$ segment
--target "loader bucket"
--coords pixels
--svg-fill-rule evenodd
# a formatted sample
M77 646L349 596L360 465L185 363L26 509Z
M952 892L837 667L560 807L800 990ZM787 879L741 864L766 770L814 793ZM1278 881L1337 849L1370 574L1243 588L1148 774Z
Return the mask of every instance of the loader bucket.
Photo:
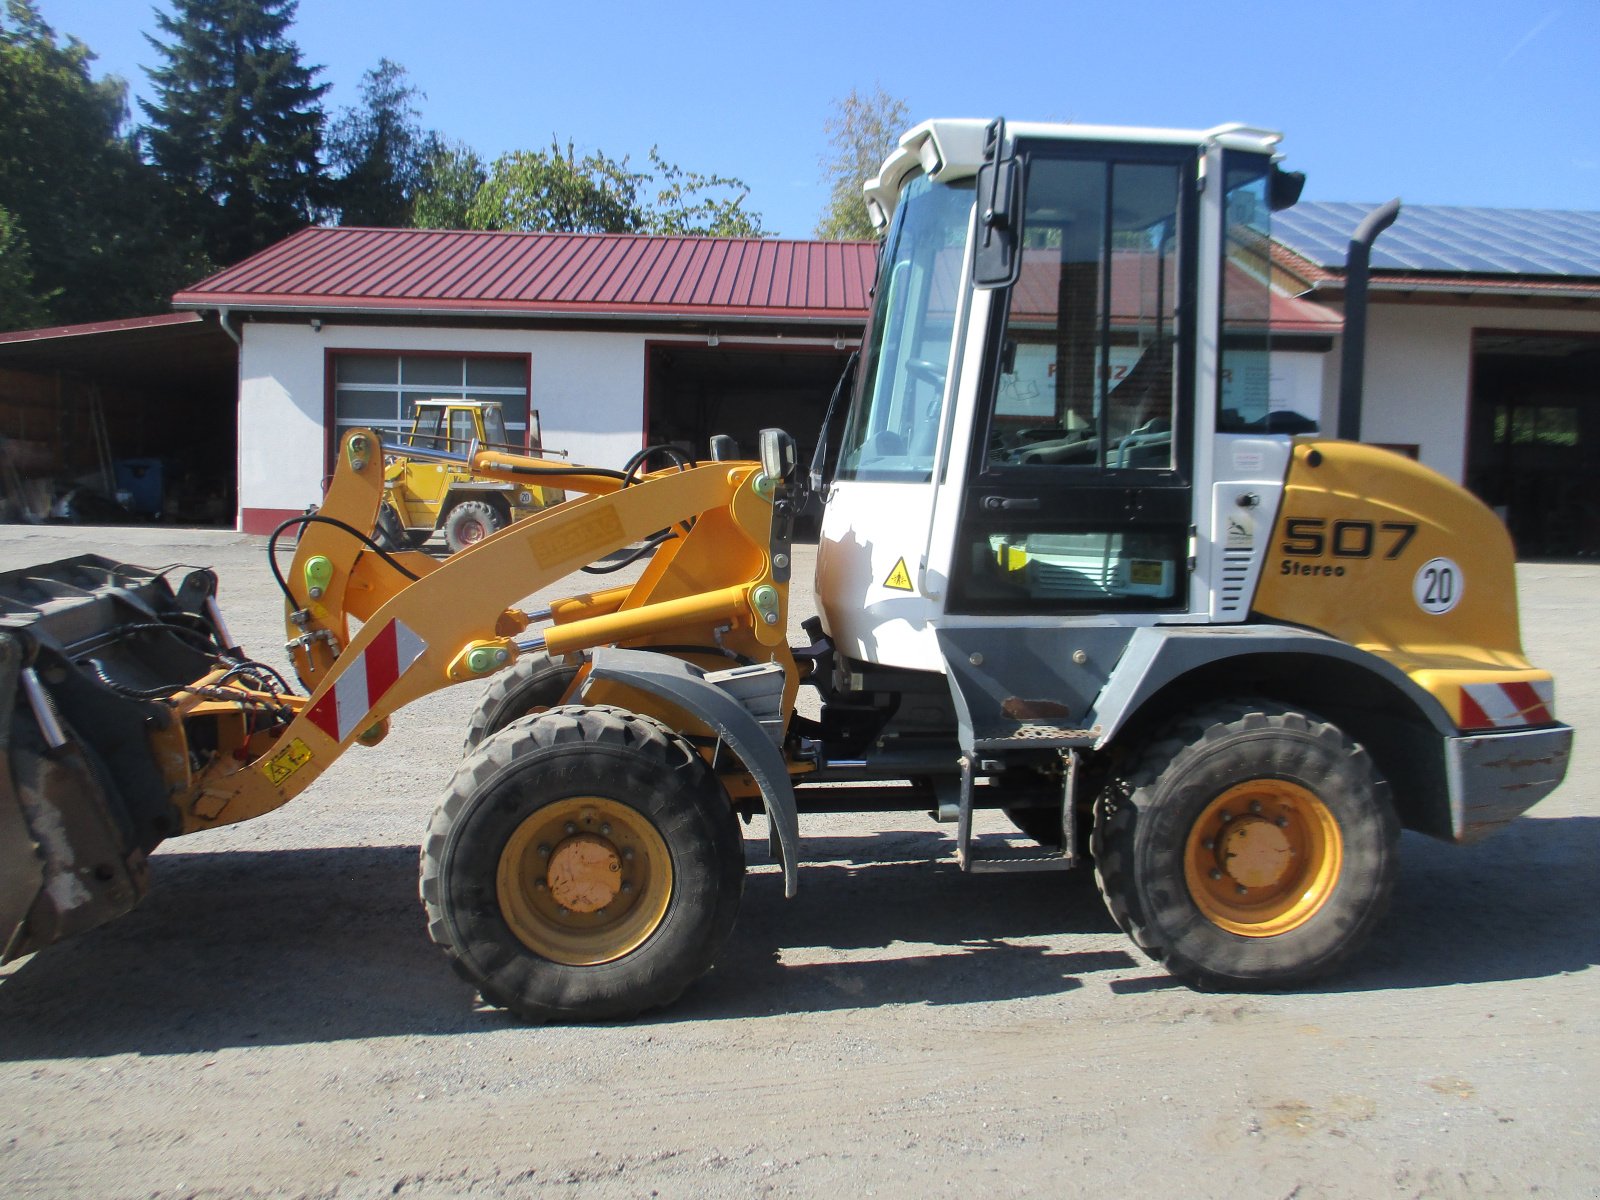
M159 842L180 829L173 802L175 764L158 761L151 735L174 721L166 696L210 671L223 646L214 615L215 575L193 570L175 591L162 573L86 555L0 575L0 962L6 962L121 915L135 905L147 889L145 859Z

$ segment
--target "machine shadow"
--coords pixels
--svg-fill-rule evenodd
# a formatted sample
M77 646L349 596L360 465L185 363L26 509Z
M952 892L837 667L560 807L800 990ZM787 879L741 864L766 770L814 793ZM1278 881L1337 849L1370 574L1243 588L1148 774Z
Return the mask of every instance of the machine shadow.
M12 966L0 979L0 1060L199 1053L231 1047L316 1043L366 1037L484 1032L514 1024L504 1013L482 1008L427 938L417 895L415 846L158 854L153 892L130 916ZM760 840L746 842L752 868L740 920L715 969L654 1022L717 1020L905 1004L951 1005L1061 994L1082 986L1084 976L1143 965L1107 919L1089 873L963 876L952 861L927 859L940 850L938 835L891 833L810 839L798 896L788 901ZM1600 817L1525 819L1482 845L1455 849L1408 836L1392 916L1360 958L1328 991L1403 989L1548 976L1588 968L1600 961L1600 886L1591 865L1600 855ZM1133 980L1112 984L1131 999L1146 989Z
M503 1012L484 1009L428 939L417 893L416 846L158 854L153 860L154 885L142 905L126 917L18 963L0 977L0 1061L125 1054L182 1054L256 1045L313 1043L379 1036L481 1032L514 1024ZM905 837L818 840L816 853L852 863L804 867L798 900L785 901L776 871L752 873L738 927L717 968L668 1013L668 1019L724 1018L917 1001L938 1004L1025 997L1067 990L1082 971L1127 965L1125 953L1061 954L1008 940L1040 934L1110 931L1091 884L1056 876L963 878L953 865L904 861ZM885 948L895 941L964 948L932 954L919 950L848 968L784 967L777 959L782 947ZM755 867L765 859L764 843L750 840L748 858ZM924 838L921 851L936 852L935 838Z
M1322 990L1333 992L1423 988L1543 977L1581 971L1600 964L1600 875L1593 864L1600 860L1600 816L1526 817L1477 844L1457 847L1408 833L1402 840L1400 877L1388 918L1356 961Z

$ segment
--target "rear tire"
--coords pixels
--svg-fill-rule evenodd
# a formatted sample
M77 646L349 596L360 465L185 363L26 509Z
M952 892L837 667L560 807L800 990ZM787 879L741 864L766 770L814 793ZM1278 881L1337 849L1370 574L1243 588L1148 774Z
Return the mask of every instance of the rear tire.
M451 508L445 518L442 528L448 550L453 554L469 546L474 545L501 529L506 523L504 516L492 505L483 501L469 500L459 502Z
M1385 913L1395 880L1399 826L1388 792L1366 753L1333 725L1267 701L1209 705L1173 725L1147 747L1129 770L1100 793L1093 836L1097 882L1113 919L1144 951L1191 987L1257 991L1301 984L1334 969L1359 949Z
M613 1020L667 1004L709 968L733 927L743 890L743 838L729 799L703 759L689 743L652 718L614 708L565 706L516 721L488 739L462 763L430 827L421 855L421 892L432 938L487 1001L529 1021Z
M469 720L464 749L468 753L487 738L519 718L553 707L562 701L579 669L575 663L553 659L543 652L536 652L523 657L493 678Z
M1004 807L1004 815L1022 834L1045 847L1060 848L1063 844L1062 814L1060 808L1036 807L1013 807Z
M406 530L397 511L387 503L382 503L379 508L374 533L374 540L384 550L392 553L407 549L407 539Z

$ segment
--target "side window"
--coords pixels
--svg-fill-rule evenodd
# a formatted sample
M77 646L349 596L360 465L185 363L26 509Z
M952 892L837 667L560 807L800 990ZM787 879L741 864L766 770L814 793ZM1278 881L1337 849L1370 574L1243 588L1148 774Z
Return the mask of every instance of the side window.
M420 449L439 451L444 450L443 427L444 410L437 407L418 409L414 436L409 439L410 444Z
M454 409L450 413L450 451L460 454L467 453L476 435L476 431L472 410Z
M1187 450L1192 440L1192 409L1185 395L1193 347L1190 329L1193 283L1194 152L1134 145L1076 144L1065 150L1043 144L1026 150L1019 276L1007 293L1002 329L988 347L994 359L986 436L977 446L952 577L951 610L985 614L1173 610L1187 603L1190 509Z
M1035 158L1028 168L1022 260L1018 282L1012 289L989 436L988 457L990 467L1084 467L1097 471L1174 469L1176 320L1182 175L1177 164Z
M1281 359L1275 372L1270 335L1271 311L1270 207L1268 199L1270 160L1263 155L1232 153L1224 159L1225 193L1217 426L1220 433L1314 433L1318 427L1317 398L1297 398L1285 384L1293 379Z

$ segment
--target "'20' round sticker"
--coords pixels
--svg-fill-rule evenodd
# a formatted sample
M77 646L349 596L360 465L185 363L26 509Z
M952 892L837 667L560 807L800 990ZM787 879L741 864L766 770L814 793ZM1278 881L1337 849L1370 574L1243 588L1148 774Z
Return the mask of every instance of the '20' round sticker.
M1429 560L1419 568L1414 579L1413 592L1416 603L1425 612L1435 615L1448 613L1457 606L1463 592L1464 580L1460 567L1452 559L1440 557Z

